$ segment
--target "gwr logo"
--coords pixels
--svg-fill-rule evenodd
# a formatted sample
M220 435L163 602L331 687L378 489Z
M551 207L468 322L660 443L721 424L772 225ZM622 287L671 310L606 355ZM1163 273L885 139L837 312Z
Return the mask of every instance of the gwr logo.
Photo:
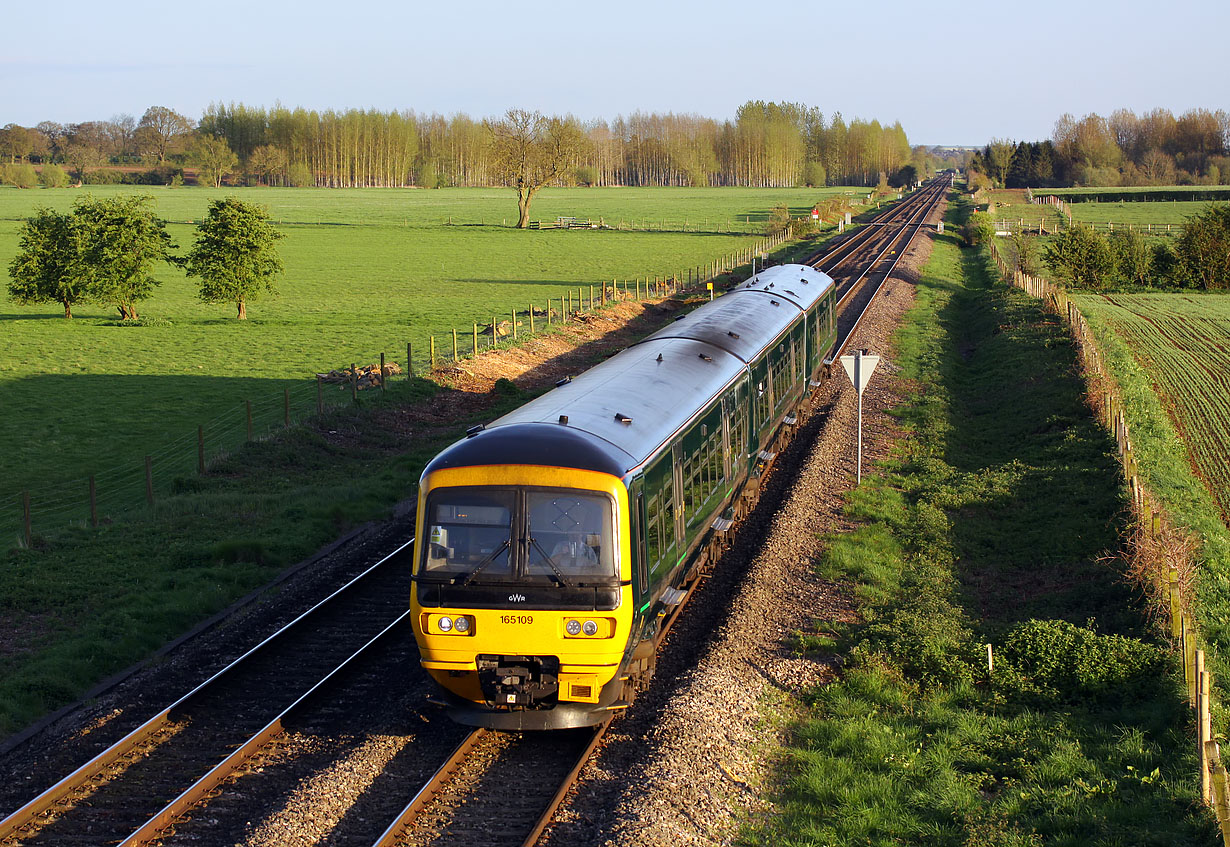
M525 602L527 598L523 595L519 594L511 594L508 598L508 602Z

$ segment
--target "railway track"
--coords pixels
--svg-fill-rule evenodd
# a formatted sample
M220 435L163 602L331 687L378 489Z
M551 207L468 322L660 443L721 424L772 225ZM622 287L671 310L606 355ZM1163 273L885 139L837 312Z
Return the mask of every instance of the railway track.
M239 843L250 837L254 806L293 808L290 799L311 774L337 765L355 745L345 739L383 730L400 745L318 840L330 844L534 844L610 723L594 729L540 734L503 734L479 730L456 742L464 730L395 704L391 711L371 707L387 696L388 679L423 678L406 623L405 599L409 594L409 568L397 564L410 541L33 800L0 821L0 845ZM839 286L839 341L833 356L841 354L866 310L945 191L948 182L938 180L870 221L830 250L807 261L833 276ZM305 739L334 739L332 752L297 759L288 752ZM421 720L419 727L390 726L408 715ZM668 629L685 609L682 603L664 623Z
M154 715L123 738L0 821L0 844L53 845L118 843L128 845L148 843L243 760L232 751L254 752L253 735L267 729L286 708L338 670L362 647L404 613L409 589L408 569L398 566L399 554L413 542L406 543L174 703Z

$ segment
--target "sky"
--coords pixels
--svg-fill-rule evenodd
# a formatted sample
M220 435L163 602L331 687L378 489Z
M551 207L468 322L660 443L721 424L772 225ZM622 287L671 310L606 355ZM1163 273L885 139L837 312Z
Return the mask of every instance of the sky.
M1165 107L1177 114L1194 107L1230 110L1230 66L1225 53L1230 27L1230 4L1223 0L1086 2L1082 0L979 3L936 3L875 0L744 2L674 0L570 3L457 0L378 2L223 0L200 4L63 0L53 10L36 3L16 3L3 17L8 36L0 50L0 125L103 120L162 104L197 120L211 102L324 109L369 108L488 117L514 107L607 120L636 111L690 113L725 120L746 100L792 101L884 123L901 122L912 144L982 145L992 137L1033 140L1050 137L1058 116Z

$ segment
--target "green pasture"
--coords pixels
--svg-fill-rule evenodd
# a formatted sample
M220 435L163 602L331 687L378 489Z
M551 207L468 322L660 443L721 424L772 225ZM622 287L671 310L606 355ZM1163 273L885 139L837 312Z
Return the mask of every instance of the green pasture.
M1100 231L1105 230L1108 223L1118 227L1131 225L1134 229L1143 230L1151 225L1154 231L1164 231L1168 224L1175 235L1182 226L1186 218L1204 211L1210 203L1203 201L1175 201L1168 200L1155 202L1132 202L1128 201L1106 202L1081 202L1068 204L1073 220L1096 225Z
M755 243L772 208L783 203L802 215L818 200L846 189L546 189L535 200L533 217L552 222L557 216L602 219L616 229L520 231L502 224L517 211L512 190L462 189L435 190L224 189L99 186L88 189L0 189L0 266L6 268L17 249L19 225L38 205L65 210L86 190L98 194L151 193L182 253L212 198L230 195L265 204L287 237L279 244L286 268L278 296L251 303L248 322L235 321L233 306L200 303L191 281L171 265L160 268L161 288L138 308L147 326L120 326L110 307L80 305L69 322L56 305L19 306L4 296L0 311L0 542L10 544L21 519L20 492L30 491L35 524L86 518L87 475L96 474L99 502L138 502L144 498L143 458L148 454L163 480L196 467L198 425L209 433L208 453L233 448L246 438L246 402L253 402L255 435L282 421L287 390L295 413L316 407L314 372L377 361L382 351L402 365L409 342L421 367L432 334L451 352L450 329L462 329L462 352L470 348L473 325L566 295L612 279L633 280L679 273ZM347 393L329 389L325 402L348 399Z

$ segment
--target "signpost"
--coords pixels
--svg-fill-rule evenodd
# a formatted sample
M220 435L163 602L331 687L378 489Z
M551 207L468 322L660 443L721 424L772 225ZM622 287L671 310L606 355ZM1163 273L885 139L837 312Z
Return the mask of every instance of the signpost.
M862 425L862 402L864 390L872 374L881 359L878 355L868 355L861 350L852 355L840 356L841 362L857 392L858 400L857 469L856 484L861 484Z

